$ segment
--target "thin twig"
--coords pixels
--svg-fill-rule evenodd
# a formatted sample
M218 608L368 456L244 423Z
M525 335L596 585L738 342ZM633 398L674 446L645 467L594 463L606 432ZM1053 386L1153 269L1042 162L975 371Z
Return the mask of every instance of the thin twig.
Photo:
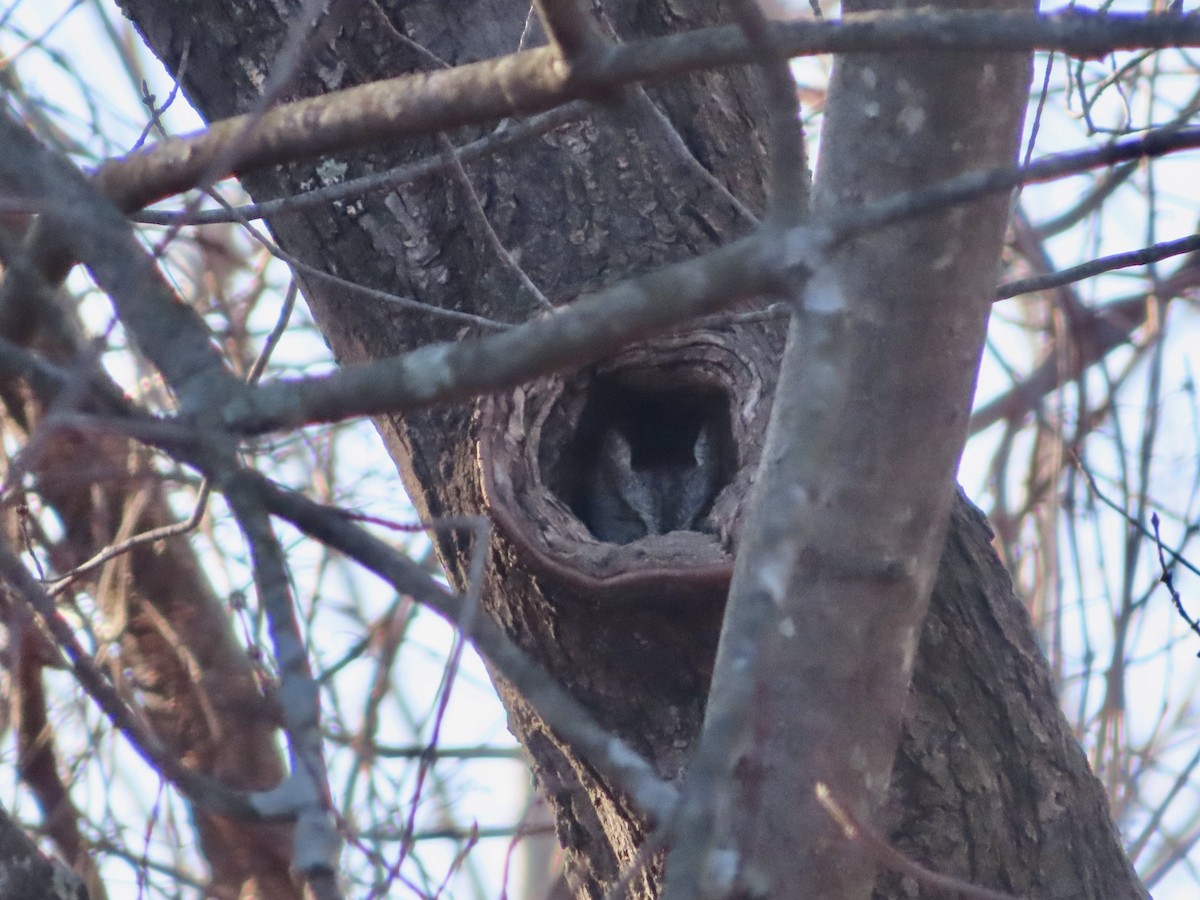
M893 872L910 877L920 885L940 891L978 900L1019 900L1015 895L975 885L954 877L935 872L906 857L874 830L860 821L834 798L824 782L817 782L814 786L814 792L817 800L839 827L847 840L860 842L881 866Z
M1151 520L1160 568L1160 580L1167 589L1178 614L1195 634L1200 635L1200 621L1191 617L1184 608L1181 596L1174 584L1174 575L1165 558L1166 551L1163 544L1159 530L1160 520L1158 513L1154 512L1151 516ZM1200 658L1200 650L1196 654Z
M152 768L174 784L192 801L210 810L252 821L262 818L243 793L231 790L213 779L185 767L144 724L136 712L128 706L79 642L72 628L58 613L52 600L39 583L33 579L6 544L0 542L0 577L14 593L26 602L66 656L75 678L134 749Z
M1135 519L1123 508L1104 494L1099 488L1093 475L1077 456L1075 460L1078 469L1087 481L1090 491L1103 503L1119 514L1125 521L1145 537L1158 539L1156 534ZM1162 548L1160 543L1160 549L1171 557L1171 563L1180 565L1196 575L1200 575L1200 567L1188 561L1180 552L1167 548Z
M1172 257L1200 250L1200 234L1171 241L1161 242L1136 250L1104 256L1073 267L1042 275L1010 281L999 285L994 299L1000 300L1062 286L1118 269L1146 265Z
M628 745L599 726L583 706L550 678L543 667L518 648L490 616L476 616L468 639L563 738L571 742L603 776L620 786L652 822L664 820L675 806L677 789L658 775L649 764ZM408 594L454 626L464 621L464 599L436 582L420 566L356 524L342 511L322 506L297 493L281 489L257 473L244 470L237 475L274 515L284 518L305 533L353 559L401 593Z
M224 209L195 211L179 210L170 211L146 209L133 214L130 219L139 223L160 225L181 224L196 225L244 222L360 197L375 192L384 192L447 171L451 164L442 153L416 162L283 198ZM521 120L506 120L490 134L455 149L456 156L463 164L517 148L542 135L587 115L592 106L585 101L575 101L536 116Z
M456 149L444 133L439 133L437 138L451 171L464 190L471 212L504 269L516 278L540 307L551 312L555 307L537 286L504 246L491 224L475 189L457 154Z
M188 533L197 527L202 521L211 489L206 478L202 483L191 513L186 521L178 522L152 529L106 546L92 557L47 584L46 588L51 596L57 596L67 589L78 578L110 560L127 553L139 546Z

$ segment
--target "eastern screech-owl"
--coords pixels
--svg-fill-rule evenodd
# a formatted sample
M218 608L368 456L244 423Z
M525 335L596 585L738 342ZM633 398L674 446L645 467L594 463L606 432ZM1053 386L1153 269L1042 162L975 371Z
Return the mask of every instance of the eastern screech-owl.
M647 535L682 530L696 530L716 491L718 469L717 450L710 423L706 423L700 428L689 458L680 458L635 468L632 449L628 438L617 428L611 428L603 434L599 447L584 520L594 535L603 541L625 545Z

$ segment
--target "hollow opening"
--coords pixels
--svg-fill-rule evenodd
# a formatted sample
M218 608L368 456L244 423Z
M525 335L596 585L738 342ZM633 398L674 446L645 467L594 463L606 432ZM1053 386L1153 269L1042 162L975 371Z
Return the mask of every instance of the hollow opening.
M558 476L550 486L598 540L624 545L649 535L681 531L705 531L707 517L719 492L729 484L737 468L737 454L731 430L728 396L712 385L684 384L652 386L652 369L635 379L629 376L596 378L589 383L575 431L559 460Z

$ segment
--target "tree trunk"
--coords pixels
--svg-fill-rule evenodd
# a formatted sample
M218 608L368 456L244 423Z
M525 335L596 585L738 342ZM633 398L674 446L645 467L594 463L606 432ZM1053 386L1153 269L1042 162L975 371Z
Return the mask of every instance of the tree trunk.
M744 495L756 466L774 391L785 320L723 317L637 346L613 360L472 403L379 419L376 424L423 519L489 513L496 527L483 597L486 611L611 731L625 739L667 778L681 777L701 724ZM989 545L983 518L961 497L956 505L923 637L884 821L895 845L919 862L977 883L1030 896L1140 896L1102 795L1064 719L1026 614ZM720 69L648 91L682 141L636 97L594 108L588 117L467 171L492 228L544 295L559 304L594 287L704 252L748 231L752 224L728 195L760 212L766 152L756 127L767 120L754 72ZM515 323L540 312L537 301L489 248L464 186L438 177L361 198L274 216L270 227L284 249L318 269L433 306ZM362 3L313 49L286 98L315 94L432 65L429 52L451 65L514 52L525 26L526 6L486 2ZM188 47L183 89L209 121L250 110L286 33L273 8L224 0L173 5L123 0L122 6L173 73ZM636 810L500 679L496 686L556 815L578 893L601 897L633 859L647 826ZM594 448L614 426L627 436L635 461L644 430L670 411L681 430L704 435L709 460L694 527L623 544L595 540L599 529L657 530L596 512L605 459ZM328 342L342 363L372 359L471 333L459 322L358 296L312 276L303 278L306 298ZM250 175L243 182L258 202L438 154L433 138ZM603 23L621 37L644 36L731 20L721 4L690 0L659 4L631 1L605 4ZM471 535L443 530L437 544L451 579L464 583ZM915 886L885 874L876 886L879 896L912 896ZM656 897L662 872L652 864L632 892Z

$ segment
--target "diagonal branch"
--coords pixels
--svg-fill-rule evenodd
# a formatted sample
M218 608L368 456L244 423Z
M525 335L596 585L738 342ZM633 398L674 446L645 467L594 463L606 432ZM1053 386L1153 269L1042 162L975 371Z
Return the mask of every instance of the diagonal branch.
M542 667L518 648L490 616L475 616L468 638L499 672L550 722L556 731L578 748L596 769L624 789L652 821L666 821L677 797L675 788L661 778L632 748L599 726L583 706L553 680ZM297 493L283 490L256 473L244 471L238 475L239 489L258 498L262 505L307 534L351 558L404 594L425 605L456 628L464 621L463 599L437 583L419 566L336 510L321 505Z
M220 413L225 427L246 436L308 423L412 409L467 398L558 370L598 360L636 339L662 333L691 318L716 311L740 299L773 294L794 270L812 265L821 248L834 246L858 234L1008 190L1019 184L1051 180L1070 173L1200 145L1200 129L1168 129L1087 151L1052 156L1026 166L972 172L849 210L838 210L782 234L764 233L729 244L710 253L604 289L547 315L489 337L425 346L409 353L360 365L347 365L326 376L270 382L240 395Z

